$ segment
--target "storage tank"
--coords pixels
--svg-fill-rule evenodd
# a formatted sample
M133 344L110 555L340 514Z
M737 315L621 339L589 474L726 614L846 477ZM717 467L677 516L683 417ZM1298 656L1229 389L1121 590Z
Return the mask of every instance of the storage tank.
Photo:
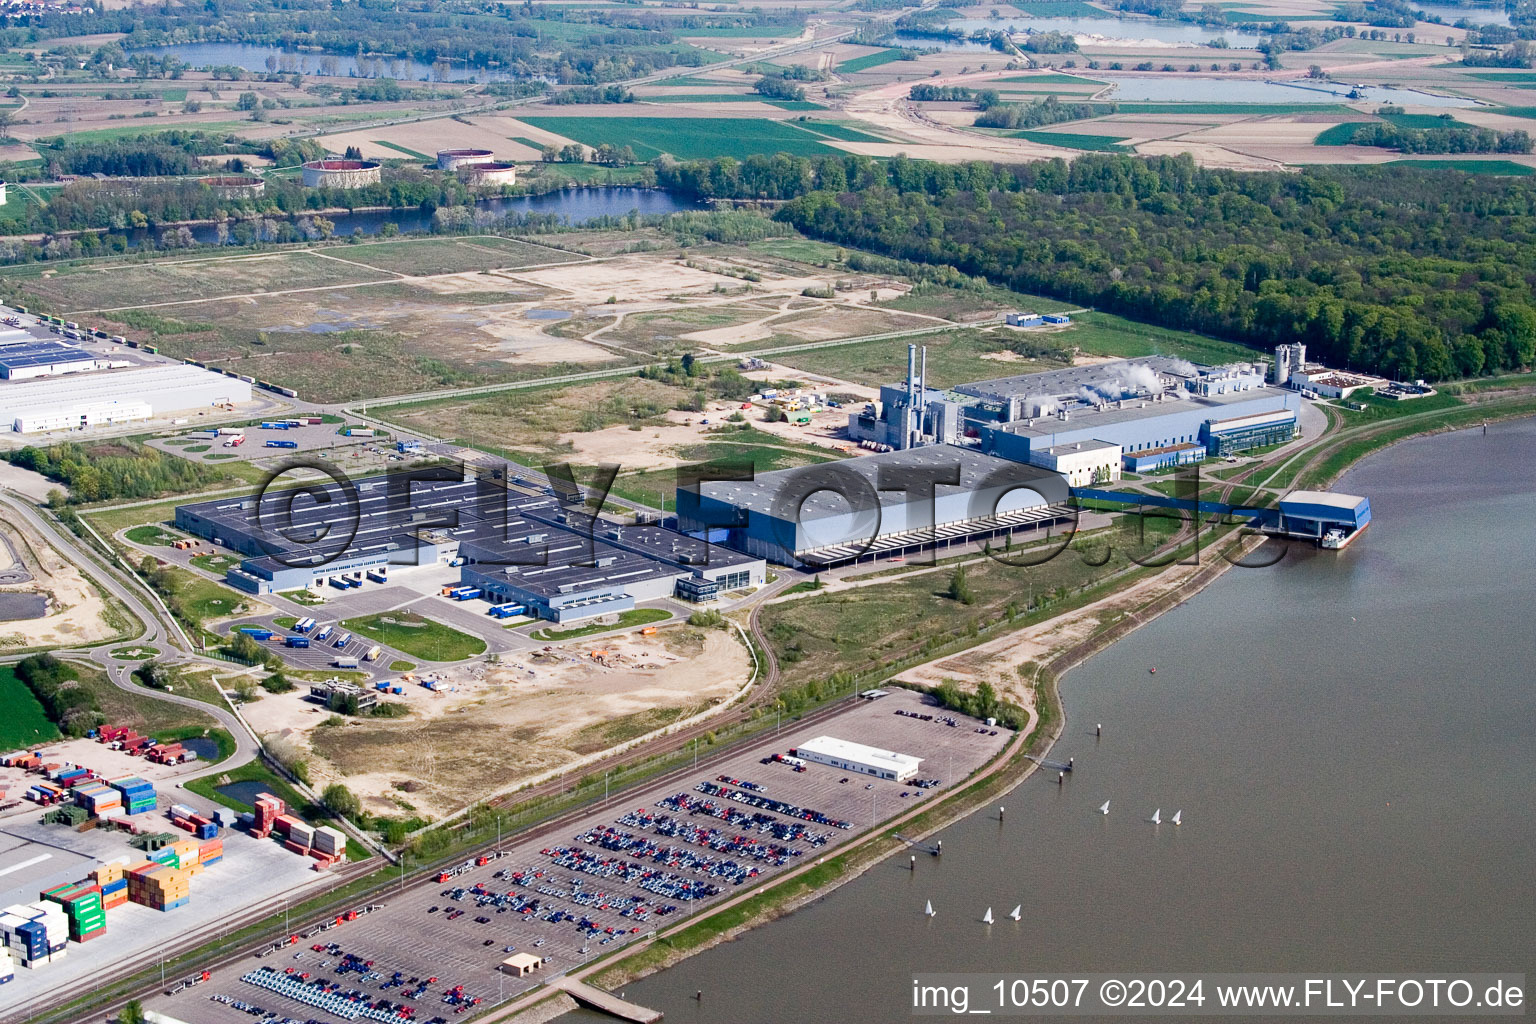
M516 183L516 168L514 164L494 161L469 166L463 172L468 184L475 186L509 185Z
M380 165L377 161L331 158L307 162L302 165L303 184L307 187L355 188L378 183L380 179Z
M439 170L452 171L494 162L495 156L490 150L464 148L437 151L437 166Z
M225 197L259 196L264 193L265 181L261 177L255 176L232 175L201 178L199 182Z

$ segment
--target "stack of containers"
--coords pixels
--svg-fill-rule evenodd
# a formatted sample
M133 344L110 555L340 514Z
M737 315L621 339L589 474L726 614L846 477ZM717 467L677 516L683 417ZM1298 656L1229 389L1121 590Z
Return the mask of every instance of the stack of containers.
M34 914L28 907L17 905L0 912L0 940L11 958L25 968L33 968L49 962L49 949L46 933L46 927L39 919L42 914Z
M101 891L103 910L112 909L128 901L127 882L122 863L103 864L92 872L92 878Z
M104 813L122 807L122 796L119 791L97 780L76 787L73 792L76 803L87 810L92 816L99 817Z
M41 948L46 950L45 958L50 961L64 956L69 937L68 919L63 907L56 903L44 901L14 906L6 909L5 914L21 917L39 929L42 940ZM29 936L28 947L29 953L39 947Z
M119 791L126 814L133 815L153 810L156 805L155 792L151 784L137 777L128 776L110 781L111 787Z
M346 838L344 834L332 826L321 826L314 829L312 847L314 852L336 860L344 858L346 846Z
M102 897L99 887L84 882L58 886L43 892L40 897L45 901L57 904L64 909L67 920L67 932L70 939L77 942L86 942L104 933L106 923Z
M14 980L14 969L12 959L7 949L0 945L0 985L8 983Z
M269 836L276 826L277 819L284 815L284 804L281 799L270 794L264 793L257 795L254 806L255 810L253 832L259 837Z
M222 839L214 838L199 842L198 855L199 863L205 867L219 862L222 858L223 854Z
M165 865L153 862L142 862L126 869L129 898L132 902L162 911L168 911L185 905L189 899L188 873Z
M199 842L195 839L176 840L169 848L175 853L174 867L192 874L202 873L203 868L199 858Z
M303 854L307 852L313 843L314 829L297 817L290 815L283 815L276 820L276 831L286 837L285 846L292 852Z

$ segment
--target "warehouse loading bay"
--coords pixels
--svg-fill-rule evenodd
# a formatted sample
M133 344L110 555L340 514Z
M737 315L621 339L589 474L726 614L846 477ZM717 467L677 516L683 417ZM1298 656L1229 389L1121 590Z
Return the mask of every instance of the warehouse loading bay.
M956 786L1005 747L1013 733L936 707L920 694L895 687L879 699L852 698L839 713L780 728L753 745L635 791L604 809L508 842L482 866L472 861L373 901L377 908L339 927L283 945L263 956L252 955L216 972L208 983L146 1000L146 1008L195 1024L237 1024L270 1014L299 1021L397 1020L404 1005L414 1021L453 1020L466 1000L474 1014L700 911L785 870L813 862L884 821ZM810 760L796 766L790 750L824 736L923 759L914 776L898 782ZM362 997L340 1013L327 1011L316 996L321 979ZM504 963L520 954L538 963L523 975ZM804 819L813 810L825 820Z

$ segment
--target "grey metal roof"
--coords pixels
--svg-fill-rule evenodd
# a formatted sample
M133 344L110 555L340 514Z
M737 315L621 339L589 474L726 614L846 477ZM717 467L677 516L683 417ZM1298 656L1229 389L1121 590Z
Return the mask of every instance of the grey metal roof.
M849 503L836 492L837 480L847 480L849 473L864 481L877 496L881 507L899 506L914 499L902 489L880 489L881 483L888 484L904 470L925 470L953 467L958 471L958 485L938 484L937 493L970 493L1006 479L1017 486L1042 478L1043 470L955 445L942 444L862 456L836 462L760 473L751 481L710 481L701 485L701 494L751 512L770 515L796 511L784 506L805 494L804 501L797 505L799 522L849 513ZM825 489L809 490L816 482L824 482ZM1048 474L1049 478L1060 481L1059 475Z
M1210 367L1198 367L1184 360L1161 356L1149 356L989 379L956 385L952 391L979 398L1004 399L1015 395L1041 397L1075 393L1080 388L1094 389L1094 385L1106 385L1117 380L1122 380L1138 366L1171 376L1189 378Z
M1067 420L1051 415L996 425L993 429L1027 437L1045 437L1069 431L1107 426L1187 412L1200 412L1207 418L1220 418L1222 412L1229 406L1272 397L1276 399L1276 412L1280 411L1285 391L1264 385L1247 390L1207 396L1184 391L1181 398L1159 401L1150 398L1126 400L1118 404L1107 404L1102 408L1081 407L1070 410Z

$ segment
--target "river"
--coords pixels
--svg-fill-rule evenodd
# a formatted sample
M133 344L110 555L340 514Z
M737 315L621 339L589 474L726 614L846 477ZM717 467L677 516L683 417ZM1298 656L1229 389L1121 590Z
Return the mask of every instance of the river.
M1004 823L991 806L942 831L943 858L892 858L811 906L626 988L628 998L665 1012L667 1022L890 1022L908 1019L909 982L915 971L1526 971L1536 958L1536 889L1529 884L1530 854L1536 847L1536 690L1531 686L1531 609L1536 606L1536 420L1403 442L1362 462L1336 488L1371 497L1373 526L1342 554L1297 548L1275 568L1230 571L1205 591L1069 673L1062 685L1069 723L1054 753L1079 765L1063 788L1042 772L1007 797ZM1165 819L1182 808L1182 828L1146 821L1159 806ZM1026 908L1020 925L1000 917L1017 902ZM978 919L989 905L1001 922L988 930Z
M476 208L499 217L515 214L551 215L561 217L574 226L604 217L622 217L636 211L642 215L664 214L709 208L705 202L655 189L616 186L566 189L537 195L486 199L475 203ZM333 235L340 238L359 232L366 236L376 235L389 223L406 233L429 232L432 228L432 214L416 206L402 209L328 213L321 215L334 223ZM203 223L189 226L195 241L201 244L217 244L217 224ZM150 228L124 232L131 246L137 246L152 236ZM167 229L161 225L152 235L156 238Z

